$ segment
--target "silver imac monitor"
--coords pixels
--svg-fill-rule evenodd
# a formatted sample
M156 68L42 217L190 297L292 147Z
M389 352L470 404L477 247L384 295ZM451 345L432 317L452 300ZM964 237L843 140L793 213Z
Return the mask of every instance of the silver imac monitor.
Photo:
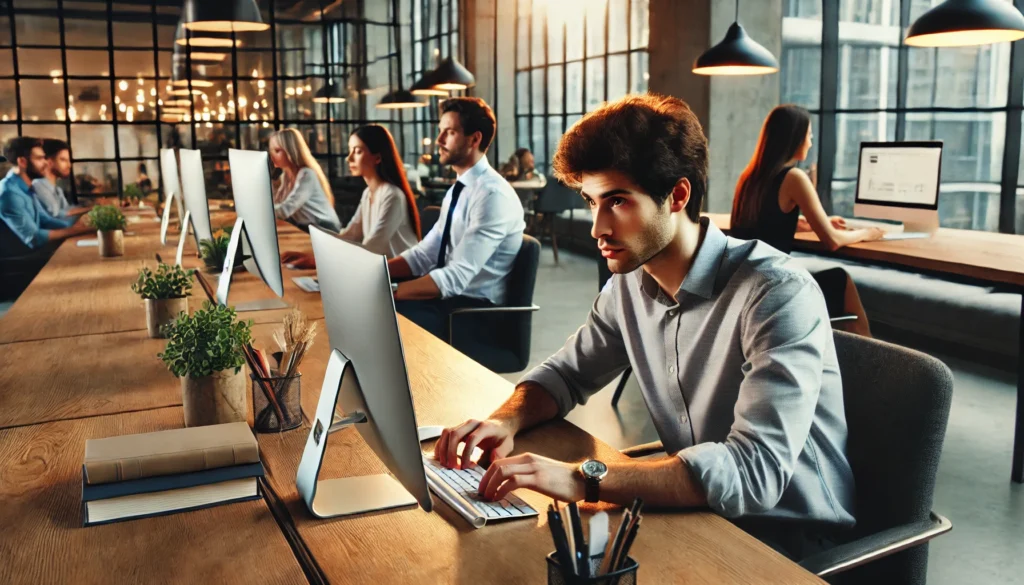
M217 300L222 304L227 304L233 272L234 254L240 247L245 258L244 264L248 272L257 276L280 298L284 293L283 280L278 245L276 221L269 174L268 157L267 152L229 149L229 161L236 215L236 221L228 248L228 261L218 283ZM234 305L237 311L246 311L284 308L289 306L278 298L253 301Z
M867 142L861 143L854 211L854 215L859 218L886 220L902 222L906 233L932 234L939 228L938 208L942 147L942 141L921 141L917 142Z
M327 332L332 352L316 412L298 471L297 487L313 514L319 517L340 516L418 504L428 512L432 507L420 446L416 420L386 259L311 226L310 232L320 285ZM364 440L389 470L390 474L317 480L329 433L353 424Z
M160 149L160 169L163 186L164 200L165 207L161 227L161 244L167 245L166 237L172 206L177 206L178 224L182 232L179 237L184 238L184 207L180 184L177 159L174 149Z
M200 152L197 150L179 149L181 171L181 187L186 209L190 215L193 233L195 237L197 250L199 249L199 242L204 239L212 240L212 231L206 190L205 179Z

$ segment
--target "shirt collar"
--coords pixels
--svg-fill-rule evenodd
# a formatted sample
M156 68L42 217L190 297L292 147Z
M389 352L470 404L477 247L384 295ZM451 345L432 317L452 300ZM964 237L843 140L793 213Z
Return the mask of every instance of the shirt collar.
M699 222L703 237L690 268L675 296L676 303L680 300L684 291L708 300L712 297L720 268L727 249L727 237L706 217L701 217ZM661 297L662 293L657 283L646 271L642 271L641 281L644 291L651 297L656 299Z
M457 180L467 187L472 187L491 167L486 156L482 156L480 160L469 169L461 175L459 176Z

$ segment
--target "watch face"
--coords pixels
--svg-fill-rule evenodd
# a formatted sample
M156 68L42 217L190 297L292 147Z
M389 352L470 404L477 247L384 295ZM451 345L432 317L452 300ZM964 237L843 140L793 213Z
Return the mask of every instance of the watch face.
M606 474L608 470L606 465L600 461L592 460L588 460L582 464L582 470L585 476L601 479Z

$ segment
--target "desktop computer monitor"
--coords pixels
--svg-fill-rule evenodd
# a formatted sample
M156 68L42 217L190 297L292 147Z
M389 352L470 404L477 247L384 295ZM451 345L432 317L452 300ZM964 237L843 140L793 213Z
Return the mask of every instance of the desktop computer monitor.
M938 227L938 201L941 167L942 141L922 141L918 142L865 142L861 144L855 200L854 215L859 218L902 221L907 232L933 233Z
M179 151L181 168L180 173L182 194L185 201L185 208L189 213L197 249L199 249L199 242L204 239L212 240L212 231L206 190L205 179L200 152L198 150L180 149Z
M268 153L260 151L229 149L232 188L237 218L241 220L245 234L238 234L245 255L250 257L243 262L250 273L259 276L280 298L284 293L276 221L269 171Z
M320 517L354 514L416 504L429 512L432 507L419 440L417 425L394 304L386 259L311 226L310 232L320 285L327 333L332 352L319 403L297 476L297 486L311 511ZM393 475L364 476L316 481L328 436L337 426L335 413L340 410L355 425L363 439Z
M160 149L160 171L163 184L164 202L165 207L161 227L161 243L166 245L166 238L172 204L177 206L178 222L182 232L180 237L184 238L184 207L180 184L176 155L174 149Z

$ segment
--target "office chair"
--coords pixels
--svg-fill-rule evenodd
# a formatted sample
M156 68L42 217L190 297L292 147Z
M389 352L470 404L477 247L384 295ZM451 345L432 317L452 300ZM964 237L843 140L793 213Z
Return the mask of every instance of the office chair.
M953 388L952 372L942 362L923 353L885 342L839 331L833 331L842 380L848 432L847 455L855 480L856 525L838 546L800 561L801 566L834 584L875 583L925 584L927 570L928 541L953 529L951 521L931 511L937 471L949 413ZM632 458L665 451L658 441L621 451Z
M540 254L540 244L535 238L524 234L522 244L509 275L506 302L504 306L496 307L455 309L449 316L448 339L450 345L496 373L518 372L524 370L529 362L532 321L532 313L540 308L532 303Z
M421 231L424 236L429 232L439 219L441 208L440 206L429 205L422 209L420 213Z
M542 238L546 233L551 239L555 263L558 264L557 232L555 228L555 218L561 213L579 207L582 200L578 193L556 180L551 178L546 184L536 200L534 206L534 213L543 216L542 223L537 235Z

